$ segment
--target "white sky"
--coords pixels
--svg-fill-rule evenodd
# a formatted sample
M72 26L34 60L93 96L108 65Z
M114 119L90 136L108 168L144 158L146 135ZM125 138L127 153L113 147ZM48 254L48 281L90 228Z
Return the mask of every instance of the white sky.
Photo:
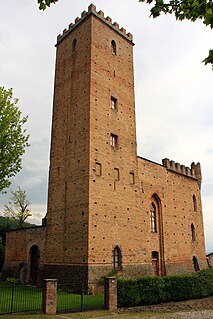
M213 118L213 73L210 65L205 67L202 61L208 54L208 50L212 48L212 31L199 22L177 22L173 16L163 16L154 20L149 17L149 7L135 0L96 0L93 4L100 10L134 35L135 81L137 128L138 155L142 156L157 162L161 163L161 159L166 157L189 167L192 162L201 162L203 178L202 190L203 200L203 210L207 252L213 251L213 216L211 208L213 204ZM87 1L61 0L50 8L43 12L39 11L36 0L12 0L8 1L0 0L1 7L0 16L0 86L14 89L14 96L20 99L19 105L24 114L29 114L29 119L27 125L31 145L23 159L23 170L14 178L12 188L19 185L26 190L30 201L33 215L30 221L40 223L46 211L48 170L54 71L56 37L91 4ZM0 200L1 204L8 202L8 195L1 195Z

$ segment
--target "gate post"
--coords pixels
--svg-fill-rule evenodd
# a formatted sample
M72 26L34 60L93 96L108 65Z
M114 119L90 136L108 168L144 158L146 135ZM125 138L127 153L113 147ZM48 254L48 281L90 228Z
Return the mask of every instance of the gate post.
M44 314L51 315L55 315L56 313L56 308L57 290L57 279L44 279L43 292L43 308Z
M116 310L117 308L117 278L115 277L106 277L105 279L104 296L104 303L105 309L112 310Z

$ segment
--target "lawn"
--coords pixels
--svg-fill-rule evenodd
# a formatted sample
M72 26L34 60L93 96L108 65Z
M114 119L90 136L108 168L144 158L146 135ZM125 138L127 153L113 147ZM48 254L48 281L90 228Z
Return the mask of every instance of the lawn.
M0 284L0 314L24 312L35 312L42 311L42 292L41 288L37 288L29 286L20 286L18 285L8 286ZM92 295L87 295L81 296L80 294L76 294L63 291L57 291L57 311L63 312L70 311L88 309L92 309L103 308L104 302L104 294Z

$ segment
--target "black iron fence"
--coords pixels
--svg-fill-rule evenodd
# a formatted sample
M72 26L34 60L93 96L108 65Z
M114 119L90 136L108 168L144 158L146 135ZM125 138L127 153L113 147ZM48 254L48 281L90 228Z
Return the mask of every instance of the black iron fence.
M14 313L25 312L37 312L42 311L42 289L40 288L24 285L10 285L0 284L0 315L10 313L10 314Z
M104 285L97 282L92 282L90 283L78 283L62 284L58 284L57 295L57 312L67 312L82 311L92 309L104 309ZM0 315L4 314L8 314L24 312L42 312L42 288L38 288L33 286L25 285L16 285L0 284Z
M92 282L90 283L78 283L62 284L58 284L57 299L57 312L61 312L82 311L92 309L104 309L104 285L97 282Z

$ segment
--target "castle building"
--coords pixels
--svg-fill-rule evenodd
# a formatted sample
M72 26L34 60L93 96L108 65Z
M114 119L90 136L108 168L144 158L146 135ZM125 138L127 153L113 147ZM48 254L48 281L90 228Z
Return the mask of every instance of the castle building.
M200 189L201 185L201 175L200 164L192 163L190 168L164 158L161 165L137 155L136 138L133 62L133 37L109 17L105 17L102 11L97 12L95 5L90 5L87 12L83 12L57 39L57 44L50 163L48 199L46 222L43 226L30 229L9 231L7 235L5 262L3 272L5 277L12 273L21 276L22 280L36 282L48 277L57 278L59 282L96 280L114 270L122 272L125 277L147 274L161 275L193 272L207 267L205 249Z

